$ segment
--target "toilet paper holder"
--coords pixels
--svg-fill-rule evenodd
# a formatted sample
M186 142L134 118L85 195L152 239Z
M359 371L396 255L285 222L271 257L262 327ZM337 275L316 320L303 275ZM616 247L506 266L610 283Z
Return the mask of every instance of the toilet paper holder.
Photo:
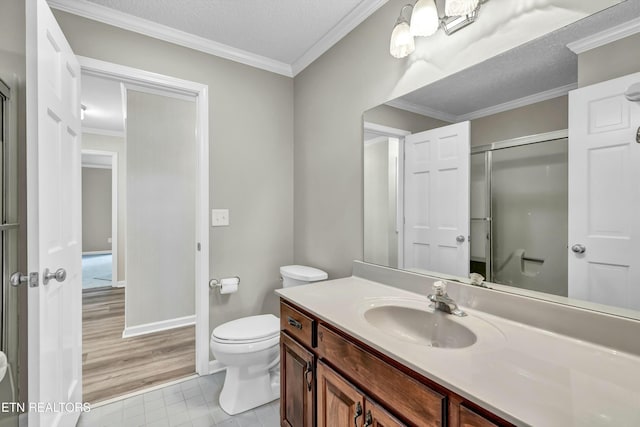
M212 279L209 281L209 285L210 289L221 289L222 287L222 281L224 280L233 279L237 279L237 285L241 284L240 283L240 277L238 276L234 276L232 277L220 279Z

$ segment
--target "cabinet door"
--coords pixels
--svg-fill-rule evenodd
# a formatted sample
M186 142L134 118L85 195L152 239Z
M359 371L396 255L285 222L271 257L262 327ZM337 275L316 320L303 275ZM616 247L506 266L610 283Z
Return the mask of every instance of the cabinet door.
M362 427L364 422L364 396L359 392L349 383L320 361L319 360L317 372L318 399L317 404L317 415L318 427Z
M281 402L280 406L281 418L281 427L313 427L314 417L315 386L314 381L314 368L315 356L282 332L281 337Z
M365 422L363 427L406 427L406 425L398 420L387 411L370 400L366 398L365 405Z

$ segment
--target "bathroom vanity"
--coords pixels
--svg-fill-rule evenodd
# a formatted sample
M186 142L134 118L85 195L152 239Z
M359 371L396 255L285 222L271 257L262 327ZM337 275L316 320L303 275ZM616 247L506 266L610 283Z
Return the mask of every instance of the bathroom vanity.
M529 326L462 306L469 316L458 318L433 312L426 297L431 281L424 277L424 295L385 285L358 277L352 277L277 291L281 298L281 425L330 427L347 426L497 426L530 425L536 426L640 425L640 358L624 353ZM422 328L420 320L436 329Z

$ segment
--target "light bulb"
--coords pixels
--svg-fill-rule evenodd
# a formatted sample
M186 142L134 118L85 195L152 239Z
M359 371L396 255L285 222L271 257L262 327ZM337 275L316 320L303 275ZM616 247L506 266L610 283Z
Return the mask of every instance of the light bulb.
M401 17L397 21L392 33L390 43L390 54L396 58L403 58L411 54L415 49L415 44L413 35L411 34L410 27L406 19Z
M413 9L410 27L411 34L415 36L430 36L436 33L439 27L439 18L437 9L434 0L418 0Z

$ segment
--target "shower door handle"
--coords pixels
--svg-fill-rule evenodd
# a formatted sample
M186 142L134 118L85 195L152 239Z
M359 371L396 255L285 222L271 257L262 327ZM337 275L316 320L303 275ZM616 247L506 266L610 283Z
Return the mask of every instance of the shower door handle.
M586 247L584 245L580 244L576 244L571 247L571 249L572 251L577 254L582 254L586 251Z

